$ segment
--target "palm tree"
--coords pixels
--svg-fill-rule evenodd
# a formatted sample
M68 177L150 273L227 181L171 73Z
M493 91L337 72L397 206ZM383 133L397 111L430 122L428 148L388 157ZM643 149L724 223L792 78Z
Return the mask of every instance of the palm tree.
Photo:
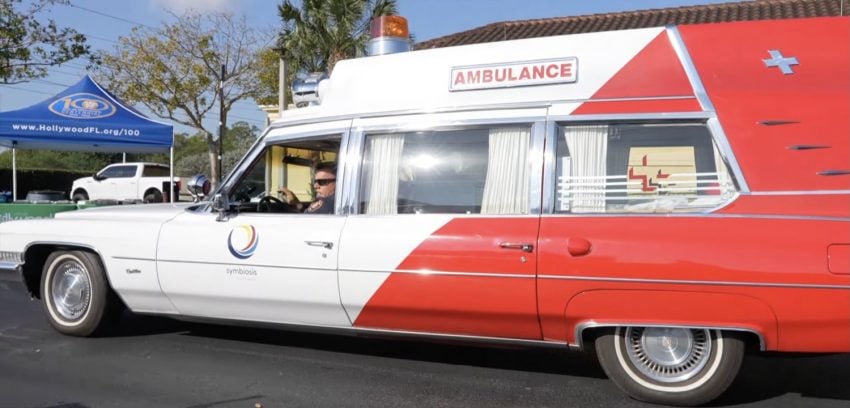
M370 23L373 17L397 13L396 0L303 0L301 10L294 6L290 0L286 0L277 7L284 26L277 43L285 52L287 63L297 71L306 72L330 72L339 60L355 57L358 53L363 51L369 38Z

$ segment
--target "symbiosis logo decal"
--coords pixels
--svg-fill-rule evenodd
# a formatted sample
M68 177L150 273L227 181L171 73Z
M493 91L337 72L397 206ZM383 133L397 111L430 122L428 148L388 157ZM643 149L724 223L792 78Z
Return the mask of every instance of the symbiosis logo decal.
M231 254L237 258L242 259L246 259L253 255L258 245L258 235L254 226L250 225L240 225L232 229L228 237L228 248Z

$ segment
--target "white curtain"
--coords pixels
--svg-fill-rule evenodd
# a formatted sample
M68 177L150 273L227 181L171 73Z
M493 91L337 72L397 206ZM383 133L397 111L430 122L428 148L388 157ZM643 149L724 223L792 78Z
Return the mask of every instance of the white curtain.
M570 171L568 179L558 182L559 188L569 188L570 206L573 212L606 212L605 198L608 125L601 126L570 126L564 127L564 135L570 155ZM561 198L566 195L558 194Z
M399 170L404 140L404 134L387 134L385 135L375 135L367 137L367 148L369 152L370 161L367 169L369 176L366 195L368 199L365 214L378 215L397 214L398 204Z
M483 195L481 214L524 214L528 212L528 191L529 175L528 154L530 142L530 128L508 127L491 129L489 135L489 159Z

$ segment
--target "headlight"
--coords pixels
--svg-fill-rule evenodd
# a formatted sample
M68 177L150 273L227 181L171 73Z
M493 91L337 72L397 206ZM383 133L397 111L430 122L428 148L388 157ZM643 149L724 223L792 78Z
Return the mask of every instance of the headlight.
M191 194L196 197L201 196L205 196L209 194L210 188L210 183L206 177L206 176L199 174L192 177L188 183L187 187Z

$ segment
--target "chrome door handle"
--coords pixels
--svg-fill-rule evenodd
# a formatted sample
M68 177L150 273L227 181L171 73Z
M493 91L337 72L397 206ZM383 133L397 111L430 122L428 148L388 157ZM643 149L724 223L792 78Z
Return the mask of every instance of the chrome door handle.
M503 242L499 244L500 248L507 249L517 249L521 250L525 252L533 252L534 245L527 243L517 243Z
M333 244L332 242L322 241L305 241L306 244L310 246L323 247L327 249L331 249L333 248Z

